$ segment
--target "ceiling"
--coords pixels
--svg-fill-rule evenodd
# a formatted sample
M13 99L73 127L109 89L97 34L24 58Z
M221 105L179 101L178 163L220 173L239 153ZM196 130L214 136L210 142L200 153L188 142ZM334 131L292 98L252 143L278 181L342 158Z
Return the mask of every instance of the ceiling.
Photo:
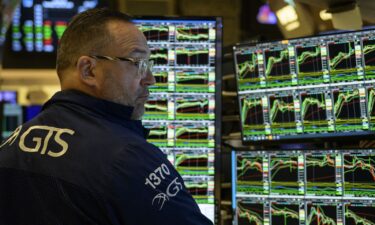
M331 9L339 7L346 5L351 5L349 4L357 3L360 9L363 21L369 23L375 23L375 1L373 0L296 0L294 1L299 2L310 6L313 7L324 9Z

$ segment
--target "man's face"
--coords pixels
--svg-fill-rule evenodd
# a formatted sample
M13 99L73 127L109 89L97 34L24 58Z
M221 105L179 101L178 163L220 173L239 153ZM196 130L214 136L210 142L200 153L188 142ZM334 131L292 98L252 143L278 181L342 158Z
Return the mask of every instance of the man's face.
M132 119L140 119L144 113L144 106L149 94L148 86L155 84L155 79L149 69L146 74L139 74L138 67L131 62L123 61L114 61L100 60L102 76L100 91L100 94L103 98L116 103L128 106L133 106L134 110L132 115ZM137 59L149 59L150 53L145 36L133 24L117 21L113 21L108 24L108 29L110 30L116 41L105 52L106 56L117 57L121 57Z

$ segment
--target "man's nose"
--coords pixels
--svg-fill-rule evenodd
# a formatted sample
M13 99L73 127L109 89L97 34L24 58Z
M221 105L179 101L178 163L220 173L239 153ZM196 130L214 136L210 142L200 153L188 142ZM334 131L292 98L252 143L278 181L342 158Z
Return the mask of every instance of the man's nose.
M156 82L155 78L150 70L148 70L146 75L144 79L142 80L142 84L145 85L150 86L155 84Z

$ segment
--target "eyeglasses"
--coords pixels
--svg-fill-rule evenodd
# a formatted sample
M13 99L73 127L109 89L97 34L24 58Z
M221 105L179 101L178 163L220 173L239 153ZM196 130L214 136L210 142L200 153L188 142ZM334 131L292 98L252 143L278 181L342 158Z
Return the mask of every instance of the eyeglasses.
M100 59L112 61L127 61L132 63L136 66L138 67L138 74L142 79L146 77L147 76L147 72L152 70L154 62L153 60L143 59L137 59L121 57L99 56L101 55L90 55L89 57L96 59Z

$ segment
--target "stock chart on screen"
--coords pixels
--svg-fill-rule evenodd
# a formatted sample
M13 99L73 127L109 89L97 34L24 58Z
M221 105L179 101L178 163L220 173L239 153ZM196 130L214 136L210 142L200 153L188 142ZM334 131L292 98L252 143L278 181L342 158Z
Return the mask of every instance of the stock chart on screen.
M220 74L219 66L221 23L218 18L150 18L142 17L133 21L147 38L151 53L150 57L154 62L153 74L157 83L150 88L151 95L145 106L145 114L143 118L143 125L150 130L148 140L160 148L182 176L189 191L200 207L203 213L214 222L215 210L215 147L218 143L219 128L217 124L220 103L219 99L220 88L216 81Z
M68 23L75 14L98 6L102 6L101 0L67 0L63 1L59 0L52 0L48 1L42 0L22 0L20 6L17 7L14 13L13 21L11 29L12 33L12 47L13 51L18 52L26 51L27 52L52 52L56 51L57 44L66 28Z
M296 150L274 151L232 151L232 205L234 212L233 225L239 225L360 225L375 225L375 211L375 149L353 149L335 150Z
M375 129L374 93L375 81L375 47L374 30L365 30L363 31L351 32L321 36L302 38L265 43L253 44L241 44L234 46L233 51L241 120L242 139L245 142L297 139L348 136L358 136L372 134Z
M57 46L70 20L77 14L86 10L99 7L109 7L109 2L105 0L21 0L19 5L15 9L12 20L12 24L8 30L4 46L4 52L3 67L19 69L24 68L36 68L51 69L56 67L56 56Z

